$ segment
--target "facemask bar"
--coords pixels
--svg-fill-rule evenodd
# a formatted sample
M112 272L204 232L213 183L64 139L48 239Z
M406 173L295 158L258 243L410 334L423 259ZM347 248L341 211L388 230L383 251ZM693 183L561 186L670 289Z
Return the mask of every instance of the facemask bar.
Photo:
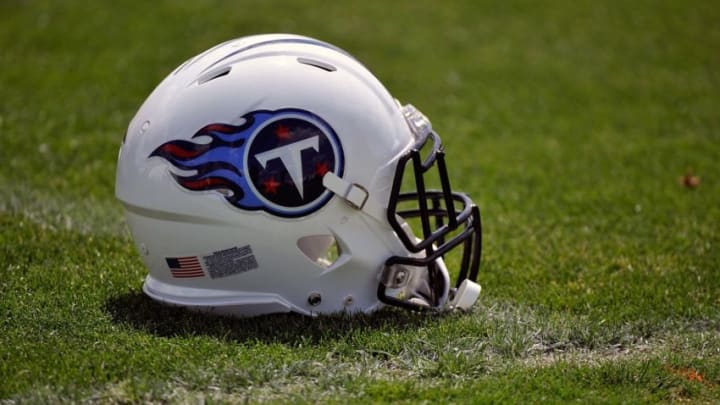
M482 243L480 210L465 193L452 193L447 172L440 137L431 129L414 147L399 159L395 174L387 212L388 221L403 244L410 252L417 253L424 251L424 257L392 256L385 261L385 272L397 265L427 268L429 281L435 296L431 298L432 306L439 305L437 293L442 287L442 278L438 273L436 260L458 246L463 244L463 252L460 270L454 289L451 289L450 296L466 278L474 282L478 275L481 256ZM378 287L378 298L384 303L416 310L424 310L428 307L387 295L387 277L383 277ZM401 193L400 191L406 167L411 161L415 177L415 192ZM442 190L427 190L425 186L424 174L437 165ZM411 218L420 218L423 235L422 239L417 240L403 228L403 222ZM398 203L415 200L418 204L416 209L398 210ZM420 151L431 138L433 143L432 150L423 161ZM461 227L465 228L447 241L449 234ZM462 204L460 212L455 209L455 202ZM434 230L431 222L434 217Z

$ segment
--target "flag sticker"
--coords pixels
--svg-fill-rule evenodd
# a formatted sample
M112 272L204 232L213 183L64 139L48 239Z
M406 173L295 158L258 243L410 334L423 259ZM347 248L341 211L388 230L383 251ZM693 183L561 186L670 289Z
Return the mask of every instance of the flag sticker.
M166 261L171 273L174 278L191 278L204 277L205 274L197 256L187 256L189 257L166 258Z

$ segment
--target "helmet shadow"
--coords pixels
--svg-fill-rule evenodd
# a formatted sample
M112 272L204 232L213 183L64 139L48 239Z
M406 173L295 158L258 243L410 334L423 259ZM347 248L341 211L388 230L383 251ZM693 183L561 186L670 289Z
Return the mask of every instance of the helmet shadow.
M328 341L339 341L359 331L376 330L400 330L435 325L447 316L432 312L415 312L394 308L385 308L370 314L354 314L342 313L312 317L291 313L275 314L244 318L221 316L193 311L180 307L164 305L152 300L141 292L133 292L110 298L106 303L105 308L114 323L130 327L140 331L163 337L210 336L221 340L240 343L249 342L283 343L292 345L301 344L317 344Z

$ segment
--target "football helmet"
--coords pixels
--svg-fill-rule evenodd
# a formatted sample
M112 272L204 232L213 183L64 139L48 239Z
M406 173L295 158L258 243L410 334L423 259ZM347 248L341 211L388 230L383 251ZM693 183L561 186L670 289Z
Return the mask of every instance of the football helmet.
M480 211L467 195L451 191L441 140L426 117L411 105L400 105L365 67L348 53L328 43L297 35L273 34L243 37L217 45L180 65L156 87L131 121L119 153L115 194L125 207L127 224L149 273L142 288L147 295L160 302L223 314L246 316L289 311L310 315L344 312L371 312L387 304L417 310L471 307L481 293L476 281L482 251ZM454 283L445 263L450 251L457 249L456 270ZM426 184L431 172L438 189L429 189Z

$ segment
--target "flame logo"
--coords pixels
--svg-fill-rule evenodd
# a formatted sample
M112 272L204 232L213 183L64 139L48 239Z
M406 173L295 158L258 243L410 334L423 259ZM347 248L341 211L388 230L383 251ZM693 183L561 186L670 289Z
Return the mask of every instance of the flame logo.
M268 111L257 111L244 115L245 123L239 126L219 123L210 124L197 131L191 138L210 137L210 143L202 143L183 140L175 140L164 143L154 150L149 157L162 157L178 169L196 172L191 175L171 174L178 184L184 188L193 191L216 190L224 194L227 201L236 207L250 210L263 208L263 204L249 189L247 180L243 174L243 157L248 138L254 131L268 119L272 117L272 113Z
M324 134L331 133L332 141L323 134L324 144L334 143L336 152L329 146L321 147L322 156L337 155L340 163L338 174L342 174L342 151L334 131L318 117L307 111L295 109L282 109L277 111L259 110L242 115L245 121L241 126L221 123L212 123L201 128L188 140L171 140L157 147L147 158L159 157L164 159L180 171L169 173L180 186L191 191L213 191L223 196L229 203L238 208L248 210L264 210L277 215L292 217L304 215L317 209L329 199L328 193L321 194L324 187L316 192L317 197L309 197L310 201L297 202L303 195L296 192L297 180L288 186L288 181L275 181L284 177L289 178L287 169L281 172L269 170L270 176L259 188L257 168L250 170L245 160L248 153L258 155L258 145L268 144L274 146L293 141L291 137L294 132L303 137L298 128L287 128L278 122L294 122L283 117L308 117L294 120L299 122L308 119L322 124ZM307 160L303 165L313 165L316 187L321 186L323 174L315 166L328 167L326 163ZM288 188L296 197L285 197L279 192L277 198L269 193ZM271 138L265 135L274 127ZM313 184L312 180L303 179L309 186ZM253 180L246 170L253 172ZM334 162L336 157L331 157L329 161ZM258 165L253 161L253 167Z

